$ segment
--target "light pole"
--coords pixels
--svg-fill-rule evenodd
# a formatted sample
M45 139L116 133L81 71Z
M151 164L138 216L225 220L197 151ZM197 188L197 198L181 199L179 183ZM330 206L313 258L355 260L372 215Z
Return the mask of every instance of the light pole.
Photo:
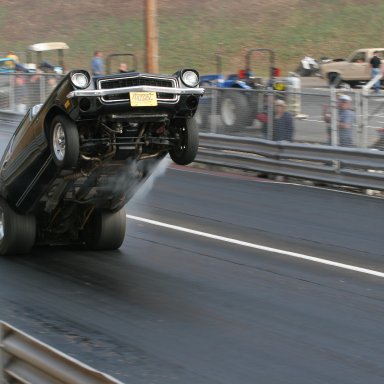
M145 18L146 46L146 71L149 73L159 73L158 56L158 41L157 18L157 0L145 0Z

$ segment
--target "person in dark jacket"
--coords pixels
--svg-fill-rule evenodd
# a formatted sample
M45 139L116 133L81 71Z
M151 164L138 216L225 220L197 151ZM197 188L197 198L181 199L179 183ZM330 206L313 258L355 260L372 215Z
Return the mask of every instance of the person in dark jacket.
M281 141L283 140L288 141L293 141L294 129L294 125L293 118L291 113L287 111L287 106L284 100L276 100L274 106L275 104L275 113L273 125L273 141Z
M379 56L378 57L379 52L377 51L375 51L373 56L370 61L371 69L371 73L372 79L376 77L377 75L381 73L381 60ZM375 94L380 92L381 85L380 80L379 80L375 82L373 86Z

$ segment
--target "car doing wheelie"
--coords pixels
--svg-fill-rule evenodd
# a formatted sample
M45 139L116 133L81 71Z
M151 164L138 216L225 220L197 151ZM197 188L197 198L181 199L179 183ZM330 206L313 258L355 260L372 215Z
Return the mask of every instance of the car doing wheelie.
M168 154L175 163L185 165L193 161L198 150L198 130L193 117L204 89L199 87L199 75L194 69L185 69L170 75L158 75L142 73L128 73L91 77L87 71L77 70L69 72L56 87L44 104L33 106L24 117L7 146L0 164L0 255L28 253L36 244L84 244L92 250L118 249L124 240L126 220L124 206L153 171L158 163Z

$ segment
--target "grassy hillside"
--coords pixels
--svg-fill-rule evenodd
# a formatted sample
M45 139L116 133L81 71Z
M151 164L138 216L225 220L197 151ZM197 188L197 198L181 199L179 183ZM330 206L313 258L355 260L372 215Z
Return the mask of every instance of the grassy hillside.
M270 48L275 51L277 64L285 73L295 69L300 59L306 54L314 56L345 57L355 48L384 45L384 33L381 23L384 13L384 2L379 0L194 0L158 0L159 62L161 72L171 72L182 66L195 67L202 73L216 72L214 53L221 52L224 72L234 72L244 66L247 49L259 47ZM144 0L68 0L64 2L57 0L0 0L0 51L12 50L23 52L29 44L47 41L65 41L71 48L67 53L67 64L70 68L79 67L88 68L93 49L102 49L106 54L116 52L133 52L139 57L140 69L143 69L145 43L144 26ZM265 57L255 57L256 72L264 74L266 66Z

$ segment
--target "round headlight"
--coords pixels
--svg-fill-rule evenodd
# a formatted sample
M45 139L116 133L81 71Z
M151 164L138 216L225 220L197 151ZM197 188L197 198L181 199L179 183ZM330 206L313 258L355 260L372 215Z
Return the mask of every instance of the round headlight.
M89 78L85 73L81 72L75 72L77 73L73 73L71 77L71 80L74 86L78 88L86 88L89 84Z
M186 71L182 73L182 79L183 83L189 87L193 87L197 86L199 82L199 78L198 74L194 71L190 70L186 70Z

